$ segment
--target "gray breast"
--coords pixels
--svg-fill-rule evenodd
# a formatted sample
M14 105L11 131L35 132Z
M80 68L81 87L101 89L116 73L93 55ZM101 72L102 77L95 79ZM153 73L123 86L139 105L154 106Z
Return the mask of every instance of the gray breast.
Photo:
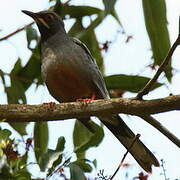
M42 60L41 71L43 80L46 81L48 73L49 73L58 65L57 62L58 64L57 60L57 56L53 50L49 48L46 48L42 50L43 54L42 52Z

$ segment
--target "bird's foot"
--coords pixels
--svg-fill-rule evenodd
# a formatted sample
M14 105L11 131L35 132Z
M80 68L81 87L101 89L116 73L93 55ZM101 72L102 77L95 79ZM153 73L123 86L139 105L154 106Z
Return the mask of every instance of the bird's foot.
M53 108L56 103L54 102L50 102L46 103L43 103L43 105L45 105L49 110Z
M96 99L96 95L93 93L91 97L92 98L81 98L76 100L76 102L78 102L82 103L83 106L86 106L91 103L91 101L95 100Z

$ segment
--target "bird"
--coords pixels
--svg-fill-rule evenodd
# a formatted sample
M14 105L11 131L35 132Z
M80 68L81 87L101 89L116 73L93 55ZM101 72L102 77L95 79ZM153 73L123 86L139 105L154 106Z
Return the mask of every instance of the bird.
M25 10L22 10L22 12L34 19L37 25L40 32L41 38L41 61L42 59L41 71L42 77L51 95L59 102L73 102L79 99L87 98L100 99L109 99L110 97L103 78L96 62L86 45L79 40L75 38L71 37L66 33L63 20L53 11L47 11L33 12ZM135 139L135 135L132 130L128 127L121 117L117 114L108 114L104 116L98 117L100 120L112 133L123 145L131 154L142 168L147 172L152 172L152 167L153 165L157 167L159 166L159 162L152 152L147 148L139 138L136 140L131 148L129 148Z

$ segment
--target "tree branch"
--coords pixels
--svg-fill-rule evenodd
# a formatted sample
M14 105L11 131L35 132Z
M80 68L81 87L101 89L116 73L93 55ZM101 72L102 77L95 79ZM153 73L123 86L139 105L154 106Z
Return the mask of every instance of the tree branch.
M180 110L180 95L176 95L172 96L169 96L165 98L152 100L139 100L128 98L119 98L100 100L93 101L89 104L87 106L83 106L81 102L63 103L54 105L51 109L45 105L22 105L18 104L12 105L14 104L8 105L0 105L0 117L1 121L12 122L33 122L46 121L61 120L73 118L81 118L89 116L97 116L109 114L116 114L121 113L140 116L150 114L155 114L175 110Z
M29 26L33 25L35 23L33 22L29 24L21 28L20 28L13 32L1 38L0 37L0 41L1 41L5 40L14 35L24 30Z
M157 80L160 75L164 70L168 64L175 50L180 43L180 35L179 33L178 37L171 48L170 49L166 57L159 67L159 68L153 78L149 80L149 81L141 91L139 91L139 92L136 97L136 98L141 99L142 99L143 96L149 93L150 90L153 85Z
M159 122L154 118L152 116L148 115L141 115L140 117L150 124L157 129L163 134L170 140L179 147L180 147L180 140L174 135L166 128Z

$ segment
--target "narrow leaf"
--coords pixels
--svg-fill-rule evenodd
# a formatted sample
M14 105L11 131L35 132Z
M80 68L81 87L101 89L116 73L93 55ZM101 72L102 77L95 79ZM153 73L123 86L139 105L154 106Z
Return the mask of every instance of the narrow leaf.
M11 131L10 131L6 129L2 129L4 130L0 130L0 143L1 145L2 141L4 141L8 140L10 135L11 135Z
M64 144L65 146L65 138L61 136L61 137L58 138L58 143L57 141L56 149L54 150L48 149L48 151L44 154L43 155L41 159L40 164L39 163L41 171L46 171L48 168L48 174L51 174L52 172L56 167L58 165L62 162L63 155L63 151L65 147Z
M19 101L23 101L21 103L27 104L26 103L26 101L25 90L23 86L23 84L20 77L18 75L19 72L22 68L21 61L22 60L18 59L15 64L10 74L11 81L11 85L10 87L6 87L5 90L7 94L8 103L11 104L17 104L21 102Z
M95 58L98 65L102 73L104 70L104 64L103 59L97 38L95 33L93 29L94 28L98 25L97 21L94 25L90 25L88 28L84 28L82 24L81 20L77 20L72 27L68 33L71 36L78 38L88 47L94 58ZM99 18L102 20L101 18L103 17Z
M63 151L65 147L65 138L62 136L58 138L58 141L56 147L56 151Z
M87 163L85 159L77 159L79 160L72 162L77 165L85 172L91 172L92 170L92 169L91 165Z
M105 9L105 13L107 14L111 14L117 21L121 26L122 26L122 25L119 18L115 9L115 5L117 1L118 0L103 0L104 5Z
M34 79L40 77L41 75L41 65L40 52L39 45L33 50L31 58L29 60L26 65L22 68L18 74L19 76L24 78L25 79L26 79L23 84L25 89L29 88L29 87L32 83Z
M76 152L78 157L78 153L83 153L84 152L91 147L98 146L102 140L104 136L104 133L103 128L98 125L92 121L88 121L89 126L93 129L93 133L88 130L79 120L76 120L76 122L74 128L73 134L74 152ZM81 156L80 156L79 158L85 158Z
M75 36L78 38L82 38L80 37L85 36L85 33L87 36L87 33L91 32L93 30L101 23L102 23L102 22L106 16L104 12L100 12L102 13L99 13L97 18L91 22L91 24L86 28L84 28L84 30L80 32Z
M30 45L32 40L37 40L38 39L38 35L36 29L35 30L32 26L28 26L26 29L26 34L28 46L29 49L31 49Z
M13 179L16 180L31 180L31 174L26 170L28 169L18 169L20 170L16 171L15 172L13 175Z
M11 127L21 135L24 136L22 135L27 135L26 128L26 127L29 123L22 122L20 123L8 123Z
M49 150L45 153L41 155L41 158L39 164L39 168L40 166L41 171L45 172L46 170L52 167L53 164L57 159L59 163L61 163L62 157L62 152L49 149L47 149Z
M72 6L67 5L62 7L58 6L55 8L55 12L59 14L62 17L60 18L64 18L66 16L64 15L69 15L71 19L72 18L80 18L85 16L89 16L95 14L100 14L98 13L102 12L102 10L98 8L89 6L78 6L70 5Z
M46 153L47 152L47 148L49 136L48 126L47 122L36 122L34 128L34 140L35 156L38 163L41 161L42 155Z
M5 76L4 72L0 69L0 76L2 80L4 87L6 85L4 76Z
M146 29L148 33L151 45L153 55L154 63L158 65L160 65L166 56L171 45L170 44L170 40L168 31L167 26L166 7L166 5L165 0L154 0L156 1L148 0L142 0L144 13ZM172 68L170 63L167 68L166 70L165 68L165 73L168 80L171 81L172 73Z
M10 75L11 81L11 86L9 87L5 87L5 91L7 95L8 104L16 104L21 103L26 104L25 88L24 88L22 80L24 78L19 77L18 74L21 70L22 68L21 61L22 60L18 59L15 64L12 70L11 71ZM28 123L22 122L24 123L9 123L16 131L22 135L28 134L26 132L26 127Z
M70 179L73 180L86 180L86 178L82 169L77 165L73 163L71 163L69 164L70 172Z
M150 78L139 76L127 75L121 74L117 74L119 75L113 75L104 77L106 85L109 90L117 90L125 92L127 91L136 93L145 86L145 85L150 79ZM151 90L152 90L159 87L163 85L163 84L156 82L152 88Z
M103 0L103 1L105 8L106 13L109 14L114 10L114 5L115 7L116 0Z

